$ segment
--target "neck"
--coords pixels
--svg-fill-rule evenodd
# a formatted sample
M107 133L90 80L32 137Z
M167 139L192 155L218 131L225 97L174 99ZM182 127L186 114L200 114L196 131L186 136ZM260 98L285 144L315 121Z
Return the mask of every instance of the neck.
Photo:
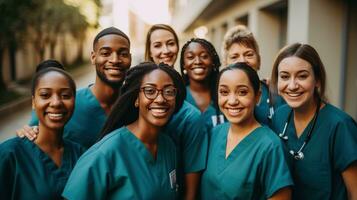
M58 130L49 129L41 125L41 122L39 125L39 133L35 142L41 149L47 153L53 151L60 149L63 147L63 141L62 137L63 129L56 129Z
M299 108L292 109L294 110L294 120L297 121L305 121L309 122L313 117L315 115L316 109L318 105L317 104L317 100L313 99L310 101L311 102Z
M231 134L234 135L241 137L245 137L247 135L255 129L261 125L256 121L257 120L253 117L249 118L251 119L247 119L244 123L241 123L237 124L231 123L230 130Z
M198 81L190 80L190 82L189 86L191 91L202 92L210 92L210 90L209 83L206 81Z
M148 122L142 122L144 121L139 119L126 127L139 139L145 144L148 145L155 145L157 144L157 140L160 128L160 127L151 126L146 123Z
M117 98L119 94L119 88L113 88L99 79L99 77L96 77L96 80L91 90L99 102L101 106L106 112L107 113L109 113L112 106Z

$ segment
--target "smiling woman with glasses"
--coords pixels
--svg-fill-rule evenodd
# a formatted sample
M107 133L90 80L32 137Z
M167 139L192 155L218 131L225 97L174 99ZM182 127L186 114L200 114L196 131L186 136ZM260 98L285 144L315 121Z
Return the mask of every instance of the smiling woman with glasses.
M102 131L102 139L88 150L78 162L71 176L63 194L66 199L177 199L178 185L176 181L177 157L176 148L174 143L168 135L161 128L166 125L173 113L179 110L185 98L185 90L180 75L166 64L156 64L149 62L140 64L129 70L120 92L120 96L117 100Z

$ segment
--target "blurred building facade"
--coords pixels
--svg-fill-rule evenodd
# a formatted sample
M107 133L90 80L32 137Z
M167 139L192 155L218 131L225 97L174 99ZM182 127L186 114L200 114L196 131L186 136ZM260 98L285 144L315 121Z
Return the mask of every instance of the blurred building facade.
M230 28L236 25L241 24L245 25L252 31L256 38L259 45L262 61L262 65L259 73L261 77L270 77L273 62L279 49L288 44L295 42L308 43L317 49L325 66L327 74L327 95L330 102L335 105L343 109L356 119L357 119L357 41L357 1L347 0L234 0L171 0L170 3L173 16L172 26L181 34L181 44L192 37L204 37L212 42L220 53L224 34Z

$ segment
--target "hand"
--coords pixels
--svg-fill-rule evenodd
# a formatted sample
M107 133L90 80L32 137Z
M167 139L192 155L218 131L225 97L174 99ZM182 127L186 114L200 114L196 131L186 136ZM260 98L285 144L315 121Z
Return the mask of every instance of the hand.
M38 132L39 134L38 126L35 126L31 127L27 125L25 125L22 129L18 129L16 132L17 136L21 138L26 137L30 140L33 141L37 138Z

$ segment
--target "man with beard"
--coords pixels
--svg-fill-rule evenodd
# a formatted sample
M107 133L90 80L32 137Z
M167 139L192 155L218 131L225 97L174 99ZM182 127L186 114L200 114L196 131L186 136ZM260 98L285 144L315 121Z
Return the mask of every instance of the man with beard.
M80 144L87 148L93 145L98 139L101 130L114 103L119 94L119 89L125 77L125 73L129 68L131 64L130 41L127 35L118 29L111 27L105 29L98 33L93 42L93 49L90 57L92 65L94 65L96 69L96 78L94 84L90 84L88 87L77 90L75 105L75 109L72 117L65 127L65 133L64 137ZM31 127L25 125L24 129L18 130L17 134L21 137L25 135L31 140L35 139L38 131ZM34 112L32 114L32 118L29 124L31 126L38 125L38 119Z

